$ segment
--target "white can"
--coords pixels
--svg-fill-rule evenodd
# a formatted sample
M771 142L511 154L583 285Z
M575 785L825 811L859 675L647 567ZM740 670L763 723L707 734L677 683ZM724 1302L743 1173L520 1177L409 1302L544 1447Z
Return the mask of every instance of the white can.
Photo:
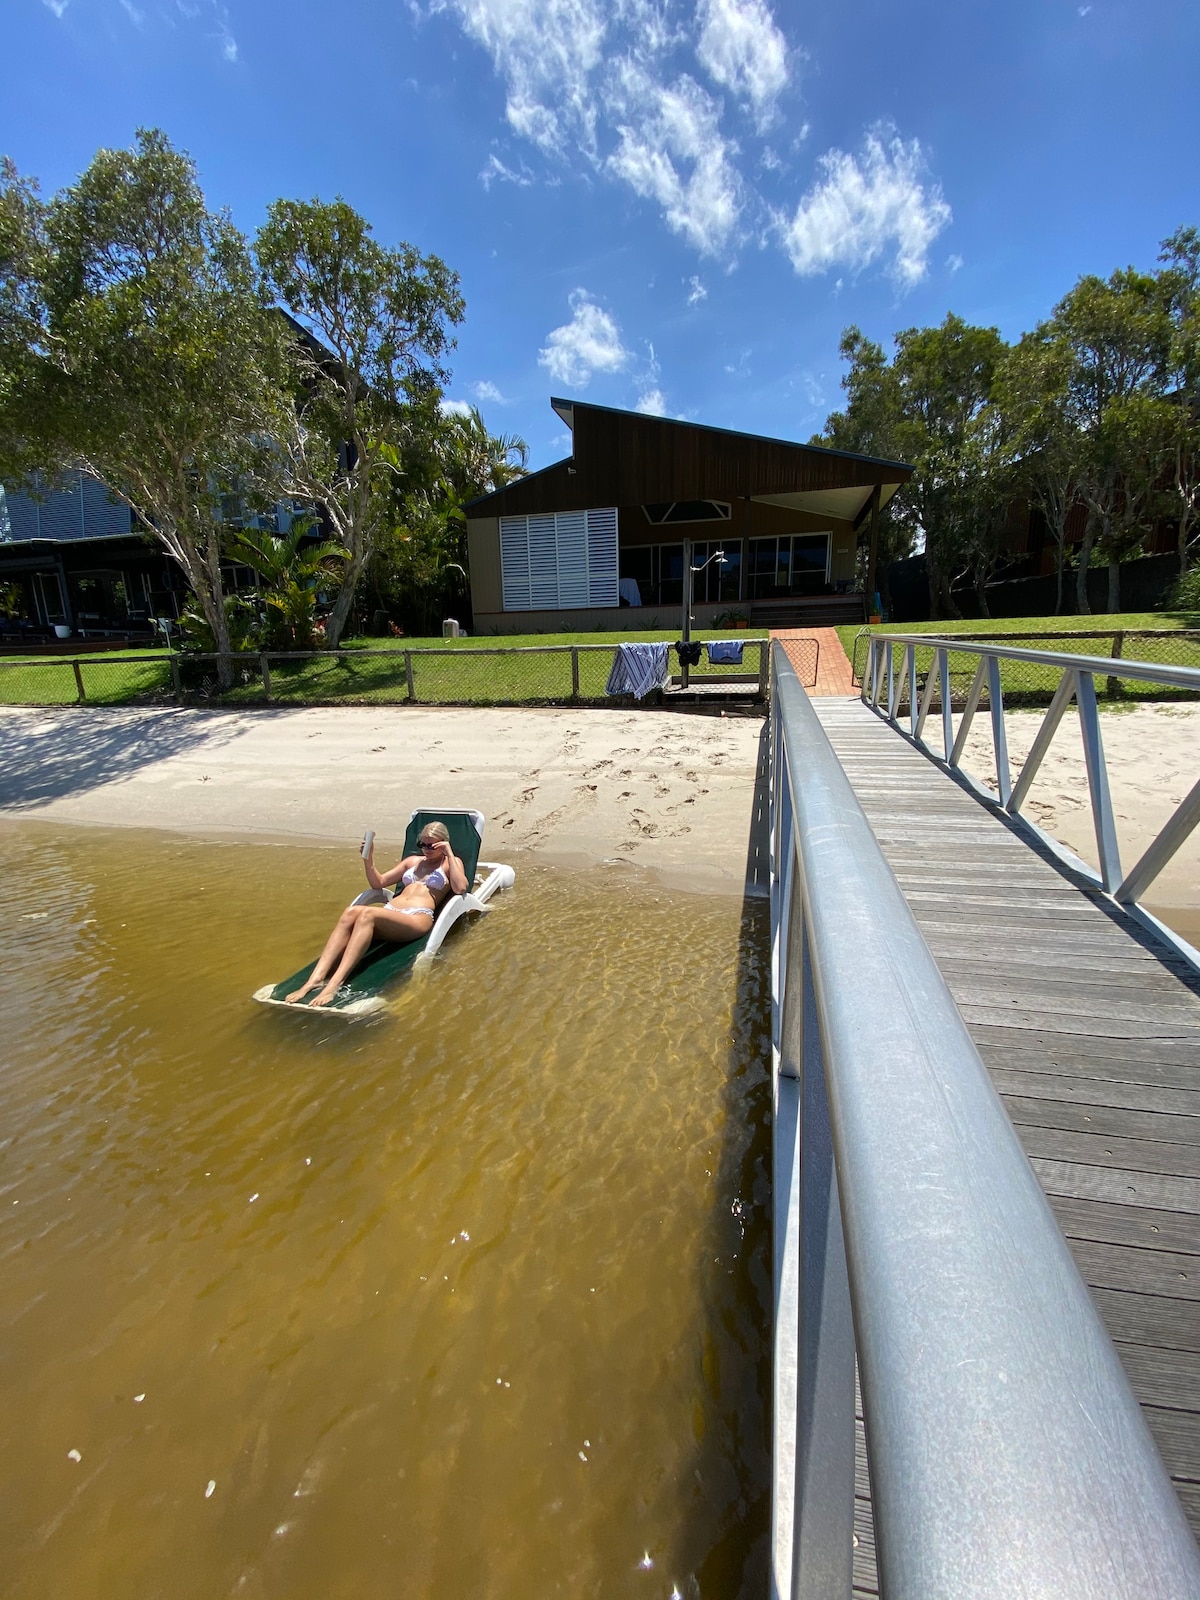
M361 855L364 860L368 859L370 854L375 836L374 830L368 829L365 833L361 849Z

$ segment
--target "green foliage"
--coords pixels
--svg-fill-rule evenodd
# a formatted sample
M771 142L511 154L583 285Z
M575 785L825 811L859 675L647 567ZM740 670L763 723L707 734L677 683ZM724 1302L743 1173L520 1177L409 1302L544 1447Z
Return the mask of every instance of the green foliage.
M1174 611L1200 613L1200 564L1182 573L1167 596L1164 605L1165 610Z
M26 598L23 586L16 581L0 582L0 617L10 620L17 620L25 615Z
M233 652L247 652L260 648L258 612L252 600L240 595L225 595L223 601L226 643L221 648ZM213 654L218 650L216 633L205 615L193 607L184 611L179 620L179 647L184 651Z
M387 523L391 485L436 420L442 386L449 376L443 360L454 343L450 330L465 314L457 276L435 255L423 255L407 243L390 250L375 241L369 224L340 197L332 202L274 202L255 243L264 291L284 305L298 332L292 347L295 403L294 424L287 432L285 455L292 493L322 505L339 542L349 552L340 589L327 627L331 645L338 642L347 622L357 584Z
M311 531L311 519L297 518L288 533L280 537L261 530L242 530L230 536L227 547L230 557L251 567L268 585L263 601L272 610L264 630L264 643L273 649L311 650L317 642L315 607L318 591L324 579L332 586L337 583L340 564L348 557L348 552L333 540L305 543Z
M184 571L220 651L228 647L220 570L221 497L232 488L261 503L277 493L278 453L268 442L282 432L289 406L282 386L284 347L279 321L268 314L246 242L225 216L207 211L192 162L158 131L141 130L131 150L100 150L76 184L55 196L45 211L41 285L41 344L19 384L43 466L75 466L107 485Z

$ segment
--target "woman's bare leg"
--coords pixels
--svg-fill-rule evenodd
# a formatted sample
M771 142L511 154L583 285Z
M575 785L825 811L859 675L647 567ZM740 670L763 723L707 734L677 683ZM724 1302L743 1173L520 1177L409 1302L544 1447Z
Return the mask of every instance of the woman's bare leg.
M313 990L322 987L325 983L331 970L345 950L361 913L369 908L351 904L342 914L331 933L309 977L302 986L285 997L287 1002L294 1003Z
M381 907L367 906L358 908L360 913L337 967L310 1005L320 1007L329 1003L341 985L358 964L377 935L392 942L405 943L421 937L432 924L422 916Z

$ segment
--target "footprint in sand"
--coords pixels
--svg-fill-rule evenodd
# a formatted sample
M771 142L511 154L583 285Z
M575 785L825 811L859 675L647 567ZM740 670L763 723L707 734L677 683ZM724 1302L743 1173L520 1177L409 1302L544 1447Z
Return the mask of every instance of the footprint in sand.
M656 798L662 798L667 796L671 793L670 786L665 784L661 784L656 787L654 792Z
M616 775L623 780L632 777L632 769L620 769Z
M698 782L698 772L691 770L687 770L684 775L686 780L693 783Z
M598 786L595 784L583 784L576 787L575 792L578 796L585 797L594 794Z
M684 825L676 829L671 830L668 836L673 838L683 836L689 834L691 830L689 825Z
M613 764L610 759L603 759L593 764L583 775L587 777L599 772Z
M632 791L624 791L619 794L617 798L621 800L628 798L631 796Z
M538 789L538 784L524 790L521 796L521 803L526 804L531 802Z

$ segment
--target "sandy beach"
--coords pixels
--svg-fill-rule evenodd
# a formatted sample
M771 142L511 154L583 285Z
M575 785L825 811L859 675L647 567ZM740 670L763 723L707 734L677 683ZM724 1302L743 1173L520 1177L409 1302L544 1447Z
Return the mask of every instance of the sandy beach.
M471 806L488 817L483 857L519 864L521 859L649 873L674 887L712 893L766 892L765 870L751 841L758 765L765 749L765 720L636 711L411 707L224 712L176 709L94 711L5 709L0 715L0 815L48 822L179 830L195 835L241 835L355 847L367 826L376 829L381 857L402 845L404 826L413 807Z
M353 846L368 826L376 829L382 854L400 845L405 820L413 806L475 806L489 818L484 856L650 873L672 886L719 893L765 892L766 878L754 821L766 793L757 779L765 752L765 721L637 710L410 708L311 708L269 711L6 709L0 712L0 816ZM1200 706L1147 706L1101 718L1123 861L1132 865L1200 774ZM1026 805L1029 818L1094 866L1096 850L1079 730L1073 712L1063 721ZM1200 831L1188 841L1146 898L1150 907L1200 929ZM995 784L989 723L980 716L967 744L966 766L982 782ZM1040 726L1041 713L1015 712L1006 718L1014 775Z

